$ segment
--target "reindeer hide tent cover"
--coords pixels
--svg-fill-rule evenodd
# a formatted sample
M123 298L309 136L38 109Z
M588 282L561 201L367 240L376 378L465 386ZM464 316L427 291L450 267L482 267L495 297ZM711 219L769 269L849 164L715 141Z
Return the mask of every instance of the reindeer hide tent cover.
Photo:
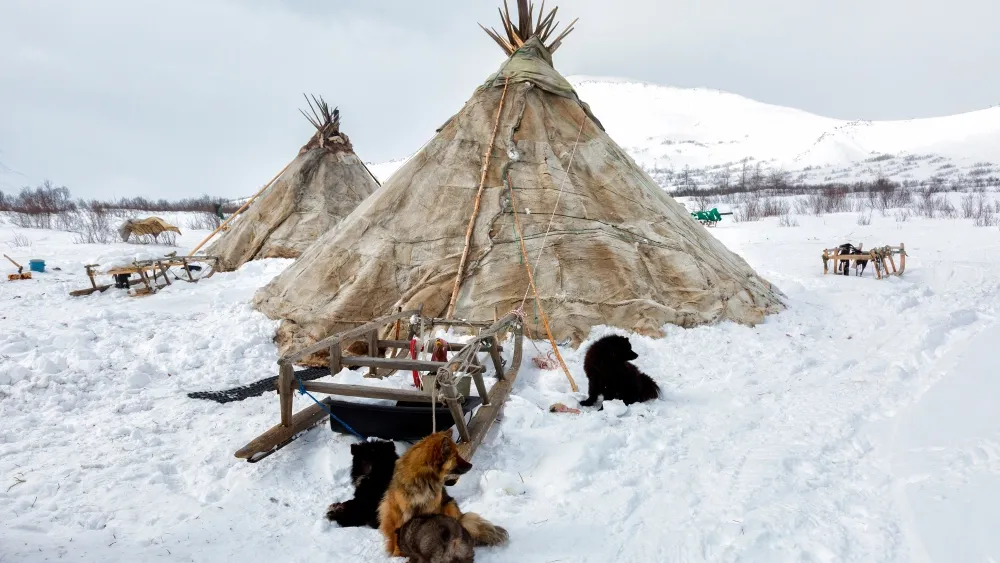
M687 327L726 320L752 325L783 308L782 294L692 218L685 208L668 196L606 133L570 85L551 65L551 51L537 35L521 44L512 55L426 145L340 225L307 250L296 263L257 292L254 305L272 319L282 319L276 339L282 353L304 347L336 331L354 327L336 319L370 319L396 310L424 306L424 315L443 316L448 308L487 148L504 97L481 204L454 313L455 318L488 320L520 306L529 284L513 215L516 211L532 266L545 242L533 276L555 339L578 345L595 325L609 325L657 337L667 322ZM539 338L531 293L525 303L526 329Z
M323 100L316 100L318 110L314 109L312 117L306 116L317 130L295 159L261 196L234 222L233 226L206 250L206 254L219 257L218 271L234 271L250 260L275 257L296 258L310 245L335 226L360 203L378 188L378 184L364 164L355 153L348 137L339 131L339 112L335 109L331 112Z

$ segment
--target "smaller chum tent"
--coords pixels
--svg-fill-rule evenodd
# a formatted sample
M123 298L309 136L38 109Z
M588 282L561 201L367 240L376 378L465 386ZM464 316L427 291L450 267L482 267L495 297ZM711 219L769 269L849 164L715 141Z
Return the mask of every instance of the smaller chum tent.
M338 224L380 186L377 181L354 151L349 138L340 131L340 114L337 108L331 110L324 100L314 98L308 101L311 114L303 113L317 131L300 150L298 155L277 177L219 239L206 249L206 254L218 257L218 271L234 271L250 260L265 258L296 258L315 241Z

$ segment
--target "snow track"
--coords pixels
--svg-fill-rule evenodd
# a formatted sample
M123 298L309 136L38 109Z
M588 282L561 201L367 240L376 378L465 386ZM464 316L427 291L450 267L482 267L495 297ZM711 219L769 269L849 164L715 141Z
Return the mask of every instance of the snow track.
M713 232L789 296L789 310L754 328L728 324L686 330L670 327L662 340L631 336L640 367L656 379L666 395L661 401L628 407L616 403L575 416L547 412L553 402L575 403L561 372L534 369L528 353L506 413L474 458L475 469L451 491L462 506L508 528L512 540L506 547L477 550L477 562L841 561L1000 560L1000 545L966 516L970 500L986 528L1000 497L1000 417L994 409L996 361L984 351L1000 341L996 321L1000 299L1000 244L995 230L973 228L967 221L912 221L901 225L877 216L864 228L847 214L800 219L800 228L778 229L775 219L753 224L722 223ZM85 285L79 247L47 231L31 251L64 270L38 275L31 281L0 285L0 561L386 561L376 530L336 528L322 518L327 503L351 497L349 438L320 428L256 465L235 459L232 452L278 419L274 394L223 405L186 398L187 391L228 388L274 374L273 323L248 306L253 291L288 265L285 260L260 261L194 285L178 284L152 297L131 300L114 291L72 300L65 292ZM869 245L905 243L910 253L905 277L880 281L822 274L819 249L848 239ZM575 377L586 388L581 359L585 346L562 352ZM595 328L591 341L611 331Z

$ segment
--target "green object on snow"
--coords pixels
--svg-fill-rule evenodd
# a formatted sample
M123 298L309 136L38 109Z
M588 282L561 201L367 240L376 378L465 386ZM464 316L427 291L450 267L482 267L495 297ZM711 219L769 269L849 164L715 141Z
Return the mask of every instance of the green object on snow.
M718 212L717 208L714 208L709 211L698 211L690 214L696 219L701 222L717 222L722 220L721 214Z

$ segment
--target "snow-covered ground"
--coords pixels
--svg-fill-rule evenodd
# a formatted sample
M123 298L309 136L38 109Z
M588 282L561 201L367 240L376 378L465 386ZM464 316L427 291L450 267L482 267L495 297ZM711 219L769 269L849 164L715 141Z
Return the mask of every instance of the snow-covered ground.
M753 223L724 222L710 231L788 295L789 309L754 328L728 324L685 330L669 326L663 340L632 336L640 367L655 378L666 393L662 401L573 415L548 413L552 402L576 403L561 372L535 369L530 344L504 418L473 459L476 468L451 491L462 507L509 528L510 545L476 551L482 562L843 561L1000 561L1000 539L993 531L1000 504L1000 412L995 408L997 359L991 347L1000 342L1000 234L996 228L975 228L970 220L873 217L870 225L859 226L853 213L798 218L799 227L779 228L775 218ZM256 465L234 458L235 450L278 420L278 404L273 394L224 405L186 398L188 391L225 388L275 374L274 323L249 307L251 294L290 263L287 259L261 261L193 285L178 283L152 297L129 298L116 291L73 299L66 292L88 285L81 266L102 254L129 252L133 245L75 245L68 233L13 228L0 223L0 246L18 259L45 258L49 271L30 280L0 284L0 563L54 561L242 561L246 562L387 561L377 530L337 528L323 519L327 504L351 497L349 438L321 427ZM909 253L905 277L884 280L822 275L821 248L849 240L869 246L905 242ZM582 349L562 351L574 376L586 388L582 362ZM191 248L206 232L182 229L181 249ZM16 230L33 241L29 249L6 246ZM609 331L595 328L591 340Z
M738 183L746 159L747 174L752 174L759 162L763 176L779 170L787 175L786 181L808 184L873 180L883 175L898 182L937 179L943 183L1000 177L1000 106L953 116L893 121L841 120L818 116L801 110L762 103L735 94L703 88L679 88L620 79L570 75L569 80L615 140L664 187L717 185L725 173L733 184ZM406 158L369 166L375 175L384 180L404 163Z

